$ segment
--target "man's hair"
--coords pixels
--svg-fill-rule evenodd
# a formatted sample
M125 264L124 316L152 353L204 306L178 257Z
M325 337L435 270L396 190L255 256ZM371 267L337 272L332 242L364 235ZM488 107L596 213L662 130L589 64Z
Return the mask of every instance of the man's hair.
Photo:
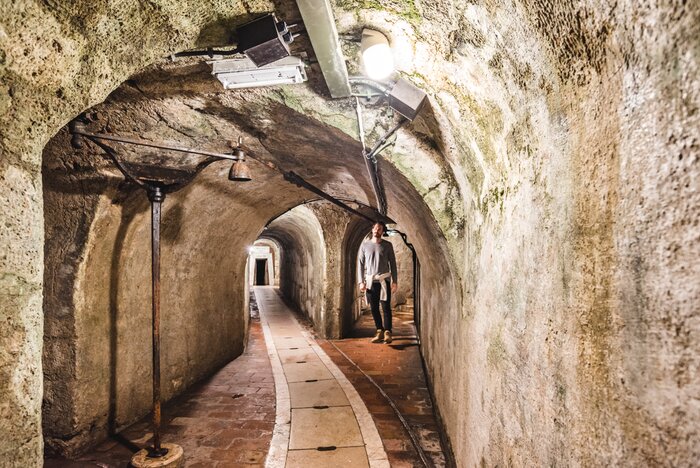
M379 222L375 222L372 226L374 229L374 226L378 225L382 227L383 232L386 232L386 225L384 223L377 221Z

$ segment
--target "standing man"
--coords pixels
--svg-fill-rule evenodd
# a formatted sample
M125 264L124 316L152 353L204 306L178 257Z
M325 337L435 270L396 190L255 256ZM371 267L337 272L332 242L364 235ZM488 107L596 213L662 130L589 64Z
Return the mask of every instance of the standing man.
M392 244L388 241L381 239L386 227L381 223L377 222L372 226L372 238L362 243L359 253L359 262L358 273L360 290L366 293L367 300L370 306L377 331L375 336L370 342L377 343L383 340L387 344L392 342L392 328L391 293L397 291L397 270L395 256ZM379 308L380 301L383 311L383 323Z

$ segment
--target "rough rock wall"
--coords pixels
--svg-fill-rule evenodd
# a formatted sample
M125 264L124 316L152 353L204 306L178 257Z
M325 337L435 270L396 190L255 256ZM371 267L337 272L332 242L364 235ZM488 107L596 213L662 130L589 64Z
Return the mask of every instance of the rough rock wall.
M343 309L342 332L341 336L347 336L358 318L362 315L362 297L359 291L358 286L359 279L357 278L358 258L358 250L365 237L367 232L371 231L371 222L361 218L357 218L351 220L346 229L343 241L343 247L342 266L344 278L343 281Z
M3 435L0 445L0 464L10 466L40 464L42 449L40 414L42 389L41 361L43 330L42 303L43 247L44 240L41 165L42 148L67 120L86 108L103 100L109 92L135 72L150 63L177 50L226 41L228 26L242 22L253 12L269 10L271 3L245 4L237 2L204 2L184 8L177 2L150 4L130 4L105 1L67 4L30 2L1 2L0 7L0 179L0 211L2 215L0 226L0 304L2 327L0 334L0 431ZM210 32L205 36L199 34L205 28Z
M437 401L458 465L693 466L700 455L697 396L700 343L697 305L700 301L698 154L700 10L696 4L678 2L632 3L523 1L506 5L489 2L363 3L338 1L341 33L353 34L359 22L386 31L397 48L399 69L431 94L431 111L413 125L414 136L400 135L392 152L385 155L423 195L447 239L451 255L450 274L460 282L454 291L461 297L457 309L435 303L429 286L438 272L424 267L423 346Z
M460 466L508 464L635 465L664 464L689 465L698 458L697 415L698 320L698 80L698 8L693 2L613 3L593 0L572 5L543 1L525 1L504 5L491 2L337 2L339 32L354 35L363 24L386 30L396 47L401 72L430 93L431 105L384 157L410 181L410 187L389 179L390 215L403 223L417 247L423 266L423 344L439 408ZM41 149L58 128L84 108L103 100L110 90L155 59L196 44L204 25L220 26L244 13L244 6L225 3L123 6L104 3L56 5L3 2L0 64L1 194L0 252L2 330L0 334L0 433L0 460L11 465L37 462L41 451L39 428L42 256ZM352 108L333 108L307 94L279 93L279 104L312 115L354 136ZM260 129L275 115L251 112L247 117ZM220 35L200 36L200 45L219 43L226 28L212 28ZM416 189L431 210L412 206ZM369 125L373 139L386 129ZM250 10L262 11L271 5L255 5ZM357 52L355 43L345 45L348 52Z
M326 313L324 299L324 286L326 275L326 248L323 230L313 211L305 206L298 206L274 220L265 231L265 237L269 237L279 242L281 247L280 257L280 290L291 303L317 326L321 327L326 319Z
M398 287L396 292L392 296L392 308L406 303L408 299L413 297L413 257L411 252L399 235L389 236L388 239L392 244L395 253L397 266L397 279Z
M343 240L346 229L351 219L352 215L329 203L314 203L310 207L316 216L322 228L326 251L325 258L325 280L323 286L324 309L325 313L323 323L316 324L316 328L320 331L322 337L330 339L337 339L342 336L343 310L343 303L341 297L343 278L342 270Z

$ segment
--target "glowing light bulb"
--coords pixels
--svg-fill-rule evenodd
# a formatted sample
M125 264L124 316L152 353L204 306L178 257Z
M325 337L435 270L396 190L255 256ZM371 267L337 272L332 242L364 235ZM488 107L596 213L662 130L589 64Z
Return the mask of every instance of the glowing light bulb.
M392 51L387 39L381 32L369 29L364 29L362 35L361 44L363 69L366 75L370 78L376 80L382 80L389 77L394 72L394 64Z

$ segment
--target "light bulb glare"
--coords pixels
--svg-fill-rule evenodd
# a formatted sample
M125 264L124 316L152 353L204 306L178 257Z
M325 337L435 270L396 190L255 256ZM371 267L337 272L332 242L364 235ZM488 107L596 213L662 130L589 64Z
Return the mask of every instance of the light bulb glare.
M386 36L381 32L369 29L364 29L362 33L361 45L362 57L362 67L365 74L371 79L380 81L389 77L394 71L394 63L392 51Z
M375 80L383 80L390 76L394 70L393 58L391 50L388 44L376 44L363 52L363 62L366 75Z

